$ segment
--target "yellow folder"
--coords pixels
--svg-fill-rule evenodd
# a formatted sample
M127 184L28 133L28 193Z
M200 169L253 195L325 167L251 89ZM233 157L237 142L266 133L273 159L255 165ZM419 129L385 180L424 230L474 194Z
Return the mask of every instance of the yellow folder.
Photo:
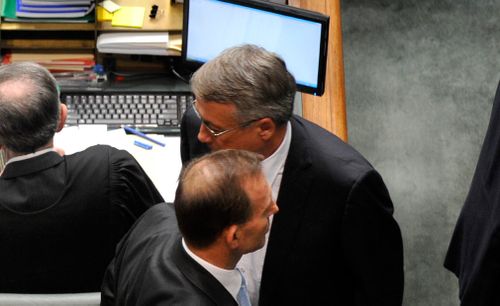
M145 11L145 7L122 7L113 13L112 26L131 27L137 28L141 28L143 25Z

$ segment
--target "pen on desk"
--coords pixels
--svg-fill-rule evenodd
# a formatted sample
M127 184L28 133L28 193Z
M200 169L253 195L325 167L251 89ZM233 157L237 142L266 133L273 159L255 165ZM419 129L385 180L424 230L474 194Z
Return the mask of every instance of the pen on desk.
M165 144L148 136L147 135L132 128L127 126L124 126L125 131L129 132L147 140L164 147L165 145Z
M152 149L152 145L146 144L136 140L135 142L134 140L134 145L135 145L144 149L148 150Z

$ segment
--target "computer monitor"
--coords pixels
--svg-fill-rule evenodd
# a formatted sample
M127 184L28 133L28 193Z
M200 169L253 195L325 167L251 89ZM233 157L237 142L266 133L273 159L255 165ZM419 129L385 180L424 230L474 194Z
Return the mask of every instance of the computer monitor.
M285 5L258 0L184 0L183 36L182 57L185 62L192 65L196 68L216 56L222 51L227 48L247 43L258 45L281 56L296 80L298 90L307 93L318 95L322 95L324 91L328 42L329 17L318 13Z

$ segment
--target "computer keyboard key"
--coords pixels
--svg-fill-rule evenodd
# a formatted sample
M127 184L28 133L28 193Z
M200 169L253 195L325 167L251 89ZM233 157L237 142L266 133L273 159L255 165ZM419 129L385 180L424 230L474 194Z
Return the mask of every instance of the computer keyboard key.
M119 125L134 124L134 122L133 120L125 119L95 119L94 122L94 124L98 124L115 125Z
M184 92L163 94L117 93L88 92L76 93L65 93L64 89L60 99L68 106L68 114L67 125L90 124L105 124L113 128L125 125L130 125L138 127L145 133L159 133L171 135L179 135L180 131L179 126L180 119L187 108L191 105L194 98L190 93Z

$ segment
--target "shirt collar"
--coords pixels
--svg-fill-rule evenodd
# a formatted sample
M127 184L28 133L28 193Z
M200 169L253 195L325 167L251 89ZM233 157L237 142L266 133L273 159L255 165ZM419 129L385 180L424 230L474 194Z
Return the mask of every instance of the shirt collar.
M237 300L237 295L239 291L242 281L242 277L238 270L234 269L229 270L227 269L220 268L210 263L199 257L191 251L189 249L185 243L184 237L182 240L182 245L187 254L194 260L204 268L219 281L230 294Z
M14 157L8 160L5 164L5 166L11 163L18 161L20 161L36 157L49 152L54 151L54 149L52 148L47 148L49 149L44 149L36 152Z
M283 169L290 147L292 134L291 123L287 122L286 130L284 138L282 142L278 148L273 154L262 161L263 170L268 182L272 187L275 180L278 175Z

